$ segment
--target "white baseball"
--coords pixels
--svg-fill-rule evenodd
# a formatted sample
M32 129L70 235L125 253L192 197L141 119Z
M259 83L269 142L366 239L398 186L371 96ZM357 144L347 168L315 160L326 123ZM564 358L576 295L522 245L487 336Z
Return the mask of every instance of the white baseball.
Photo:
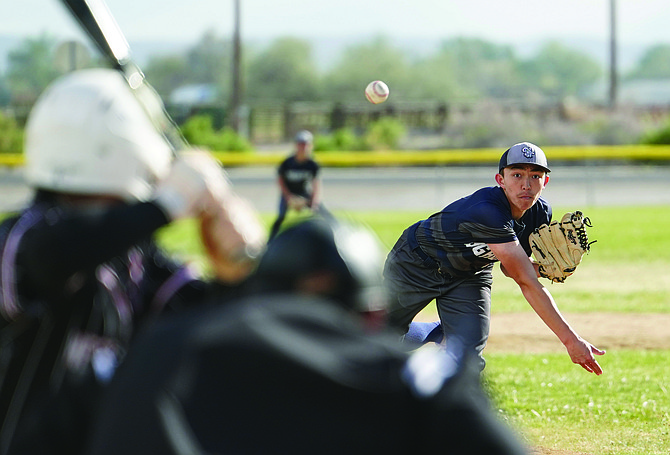
M388 98L389 94L389 89L387 85L382 81L377 80L369 83L366 88L365 91L366 98L373 104L378 104L384 102Z

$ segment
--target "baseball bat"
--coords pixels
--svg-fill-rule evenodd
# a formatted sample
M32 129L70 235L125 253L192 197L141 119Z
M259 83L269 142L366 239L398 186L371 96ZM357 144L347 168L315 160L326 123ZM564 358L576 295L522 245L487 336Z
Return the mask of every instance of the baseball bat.
M169 115L159 97L145 79L144 75L136 63L132 60L130 46L108 7L103 0L61 0L98 48L107 61L117 70L122 73L135 96L156 128L164 137L172 149L174 156L189 146L176 124ZM250 260L255 262L262 249L262 245L245 239L239 251L230 254L230 260L244 266Z
M154 90L147 82L144 74L136 63L132 59L130 46L107 5L103 0L62 0L63 3L94 43L107 61L112 67L122 73L135 96L158 131L163 135L175 154L187 147L187 143L176 124L170 116Z

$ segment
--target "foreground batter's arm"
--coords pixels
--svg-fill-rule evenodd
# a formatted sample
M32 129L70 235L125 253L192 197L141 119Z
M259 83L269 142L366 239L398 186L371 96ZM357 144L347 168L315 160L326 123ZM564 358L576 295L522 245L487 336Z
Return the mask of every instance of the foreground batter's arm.
M574 331L560 313L553 298L547 289L538 281L537 272L518 241L499 244L489 244L489 247L499 260L507 275L516 281L527 301L542 320L556 335L566 348L573 362L580 365L585 369L598 375L602 374L602 370L593 355L601 355L605 353L584 340Z

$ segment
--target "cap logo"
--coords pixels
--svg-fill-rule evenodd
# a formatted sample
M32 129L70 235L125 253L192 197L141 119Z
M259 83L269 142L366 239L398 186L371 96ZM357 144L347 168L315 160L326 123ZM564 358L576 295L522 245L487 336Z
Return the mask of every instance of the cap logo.
M531 148L527 146L524 146L522 149L522 154L525 158L530 159L534 157L535 155L535 151Z

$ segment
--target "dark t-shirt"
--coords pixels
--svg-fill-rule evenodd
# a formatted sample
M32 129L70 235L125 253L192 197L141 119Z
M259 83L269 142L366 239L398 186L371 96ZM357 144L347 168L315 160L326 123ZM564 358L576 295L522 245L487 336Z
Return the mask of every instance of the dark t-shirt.
M517 221L513 219L510 205L501 187L487 187L477 191L448 205L444 209L417 223L416 238L423 251L456 276L476 272L492 265L497 259L488 247L488 243L507 243L518 239L521 245L530 257L531 252L528 239L531 232L537 227L551 221L552 211L547 201L541 198Z
M309 198L312 194L312 182L317 177L319 170L319 166L314 160L310 159L301 162L297 161L295 156L290 156L281 163L278 169L278 174L284 181L289 191L293 194Z

